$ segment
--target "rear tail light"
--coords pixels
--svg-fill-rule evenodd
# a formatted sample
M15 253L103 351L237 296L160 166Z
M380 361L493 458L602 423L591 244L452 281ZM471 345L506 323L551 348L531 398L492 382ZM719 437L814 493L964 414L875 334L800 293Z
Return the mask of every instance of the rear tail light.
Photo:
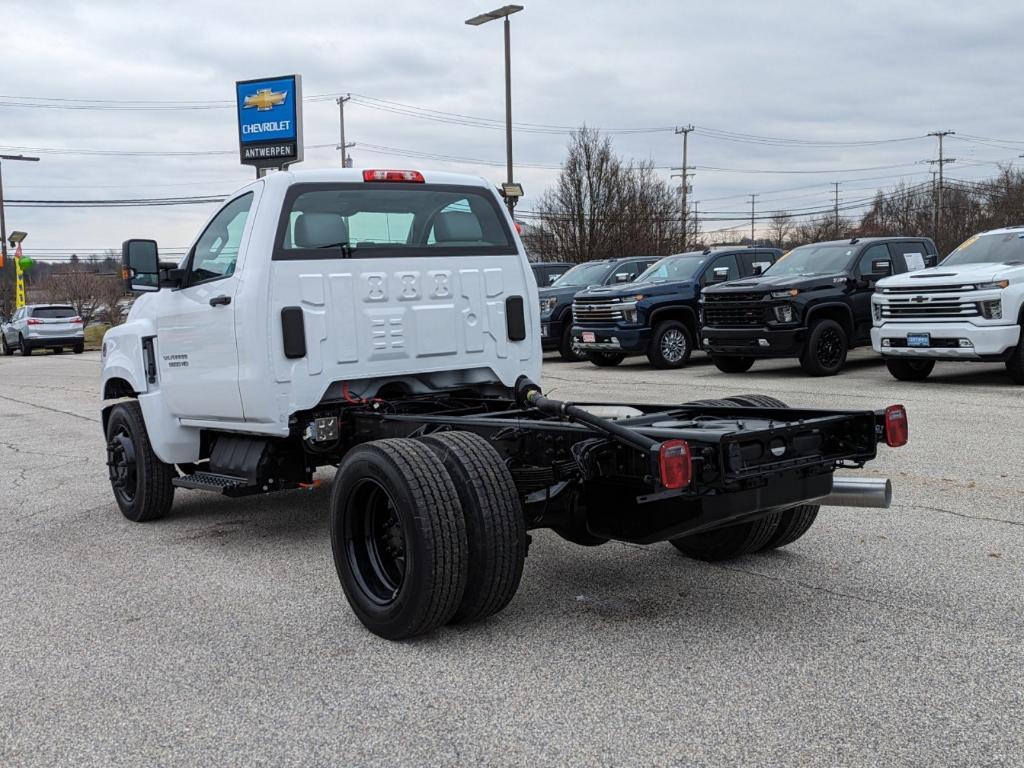
M421 172L412 170L364 170L363 175L364 181L369 182L401 182L424 183L425 180Z
M43 324L41 320L34 318L29 318L26 322L27 325L41 325Z
M887 445L891 447L899 447L905 445L908 440L908 419L904 405L892 405L886 408L884 416L884 434Z
M82 324L82 318L78 316L76 316L71 318L68 322L72 324Z
M662 443L659 450L659 465L661 485L665 488L674 490L685 488L690 484L692 477L692 465L690 449L688 443L684 440L670 440Z

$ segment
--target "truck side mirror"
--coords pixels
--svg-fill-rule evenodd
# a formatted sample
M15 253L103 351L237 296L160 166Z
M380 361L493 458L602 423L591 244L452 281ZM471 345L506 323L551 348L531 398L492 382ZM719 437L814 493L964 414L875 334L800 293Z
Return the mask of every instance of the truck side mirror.
M872 262L871 279L879 279L890 275L892 271L890 260L874 260Z
M758 276L762 274L764 270L762 264L754 264L752 269L752 273L754 276Z
M615 275L615 282L620 283L626 283L630 281L631 275L627 273L619 273Z
M125 240L122 246L122 275L129 290L133 292L153 292L160 290L160 269L157 244L155 240L137 239Z
M712 283L719 283L728 281L729 275L729 267L718 267L713 269L712 278Z

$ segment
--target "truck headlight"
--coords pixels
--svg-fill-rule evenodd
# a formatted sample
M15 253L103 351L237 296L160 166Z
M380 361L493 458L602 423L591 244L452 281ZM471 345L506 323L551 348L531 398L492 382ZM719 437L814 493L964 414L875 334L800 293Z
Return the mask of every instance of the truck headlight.
M792 305L788 304L781 304L772 308L776 319L779 323L789 323L793 322L794 314Z
M556 306L558 302L557 296L540 299L540 310L541 314L550 314Z
M622 310L622 317L624 322L631 324L635 324L637 321L637 310L635 306L630 308L626 308Z
M979 290L1006 289L1009 285L1009 281L1004 279L999 281L982 283L976 284L976 288Z
M799 290L795 288L781 291L774 291L770 294L772 298L785 298L794 297L799 294Z
M1002 319L1001 299L985 300L980 302L980 309L982 316L986 319L995 320Z

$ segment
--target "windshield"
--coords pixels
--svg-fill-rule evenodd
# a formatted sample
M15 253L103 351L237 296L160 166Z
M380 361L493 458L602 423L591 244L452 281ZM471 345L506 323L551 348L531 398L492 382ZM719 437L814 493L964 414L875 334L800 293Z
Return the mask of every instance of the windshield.
M670 256L660 260L639 276L635 282L658 282L691 279L708 257L702 255L686 255Z
M856 246L845 243L811 244L796 248L783 256L763 273L767 275L810 276L840 272L848 269L856 251Z
M1024 231L1018 232L994 235L976 236L969 239L956 248L942 263L943 266L950 266L987 263L1004 263L1013 262L1024 263Z
M582 263L563 273L550 287L577 287L601 284L609 268L609 263Z

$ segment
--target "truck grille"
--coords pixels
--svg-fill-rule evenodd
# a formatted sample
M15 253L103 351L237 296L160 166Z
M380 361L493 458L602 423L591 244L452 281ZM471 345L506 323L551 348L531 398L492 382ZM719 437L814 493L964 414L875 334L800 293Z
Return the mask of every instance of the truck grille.
M575 323L580 324L592 323L597 324L619 321L623 319L620 299L588 299L582 301L574 299L573 308L573 318Z
M704 302L704 319L705 325L717 327L722 326L741 327L762 326L765 322L765 305L763 301L763 294L753 293L731 293L726 296L718 296L706 295Z
M936 297L918 293L912 296L886 296L884 302L880 304L882 320L952 320L979 317L981 313L977 302L964 300L960 297L947 295Z

